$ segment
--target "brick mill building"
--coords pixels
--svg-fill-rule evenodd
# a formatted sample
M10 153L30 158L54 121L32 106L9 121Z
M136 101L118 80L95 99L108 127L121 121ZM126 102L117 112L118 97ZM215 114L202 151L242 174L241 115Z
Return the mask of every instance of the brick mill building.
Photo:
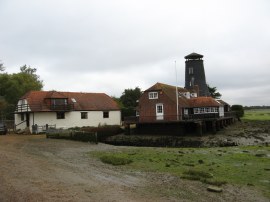
M207 86L203 61L203 55L192 53L185 57L185 88L178 87L161 83L157 83L145 90L139 100L137 111L138 116L134 119L126 119L127 127L128 129L130 123L136 123L137 127L137 132L142 134L157 133L161 134L166 133L179 135L191 132L202 134L207 131L215 132L221 128L233 122L234 118L229 106L225 101L215 99L211 97Z

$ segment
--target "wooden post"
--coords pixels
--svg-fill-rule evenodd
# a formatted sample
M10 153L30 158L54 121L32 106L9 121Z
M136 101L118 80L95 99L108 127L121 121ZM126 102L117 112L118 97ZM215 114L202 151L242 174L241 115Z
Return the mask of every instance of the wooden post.
M217 130L217 125L215 120L213 121L212 122L212 130L213 134L216 134Z
M204 120L202 123L202 129L203 133L206 133L207 131L206 122Z
M202 127L203 129L202 124L203 126L202 122L197 122L196 125L196 129L197 135L198 133L201 137L203 135L203 131Z

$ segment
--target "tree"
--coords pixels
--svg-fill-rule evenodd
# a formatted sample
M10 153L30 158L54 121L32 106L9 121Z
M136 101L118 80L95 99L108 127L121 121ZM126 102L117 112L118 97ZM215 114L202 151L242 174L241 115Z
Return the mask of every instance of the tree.
M212 97L216 99L220 99L222 95L222 93L221 95L218 91L217 93L217 88L215 87L210 87L208 83L207 85L208 89L211 96Z
M8 74L6 73L0 74L0 96L4 100L6 104L4 109L2 107L1 111L6 111L8 119L9 118L13 118L11 113L13 113L16 105L20 97L24 95L27 92L31 90L41 90L43 86L43 82L42 81L36 73L37 69L25 65L20 68L21 72L12 74Z
M120 101L123 103L124 107L129 108L135 108L137 105L137 100L139 100L139 99L142 94L142 92L140 88L138 87L134 88L136 89L125 89L120 98Z
M242 105L232 105L231 108L231 110L236 112L237 117L243 117L244 115L244 109Z

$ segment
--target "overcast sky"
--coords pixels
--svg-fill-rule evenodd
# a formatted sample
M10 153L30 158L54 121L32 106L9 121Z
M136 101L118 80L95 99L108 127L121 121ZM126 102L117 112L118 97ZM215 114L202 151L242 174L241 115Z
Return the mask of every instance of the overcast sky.
M158 82L175 85L175 60L177 69L178 85L184 87L185 56L193 52L204 55L204 63L207 82L211 86L215 86L222 95L222 99L232 104L253 105L270 105L270 0L264 0L157 0L0 0L0 59L9 73L18 72L20 67L25 64L37 69L37 73L44 82L44 90L96 92L103 92L113 96L120 96L124 89L139 87L144 90Z

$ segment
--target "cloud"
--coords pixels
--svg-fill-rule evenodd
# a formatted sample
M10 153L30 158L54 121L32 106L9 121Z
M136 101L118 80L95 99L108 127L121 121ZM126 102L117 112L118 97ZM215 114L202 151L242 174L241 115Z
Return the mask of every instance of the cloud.
M270 27L268 26L270 5L269 1L261 0L255 2L250 0L232 1L197 0L185 1L143 0L131 1L117 0L113 1L105 0L82 1L62 0L55 1L29 0L22 1L16 0L2 0L0 4L0 18L5 20L0 21L0 58L10 72L17 72L20 66L26 64L37 68L39 73L45 84L45 90L50 89L80 91L103 91L111 95L119 96L127 88L139 86L144 90L157 82L175 84L174 61L177 60L178 84L184 87L184 56L192 52L203 54L207 81L212 86L216 86L225 98L233 102L254 103L265 103L253 96L248 99L239 99L239 94L249 92L249 88L268 90L268 84L270 59L268 55L270 51ZM264 91L257 91L262 99L268 100Z

